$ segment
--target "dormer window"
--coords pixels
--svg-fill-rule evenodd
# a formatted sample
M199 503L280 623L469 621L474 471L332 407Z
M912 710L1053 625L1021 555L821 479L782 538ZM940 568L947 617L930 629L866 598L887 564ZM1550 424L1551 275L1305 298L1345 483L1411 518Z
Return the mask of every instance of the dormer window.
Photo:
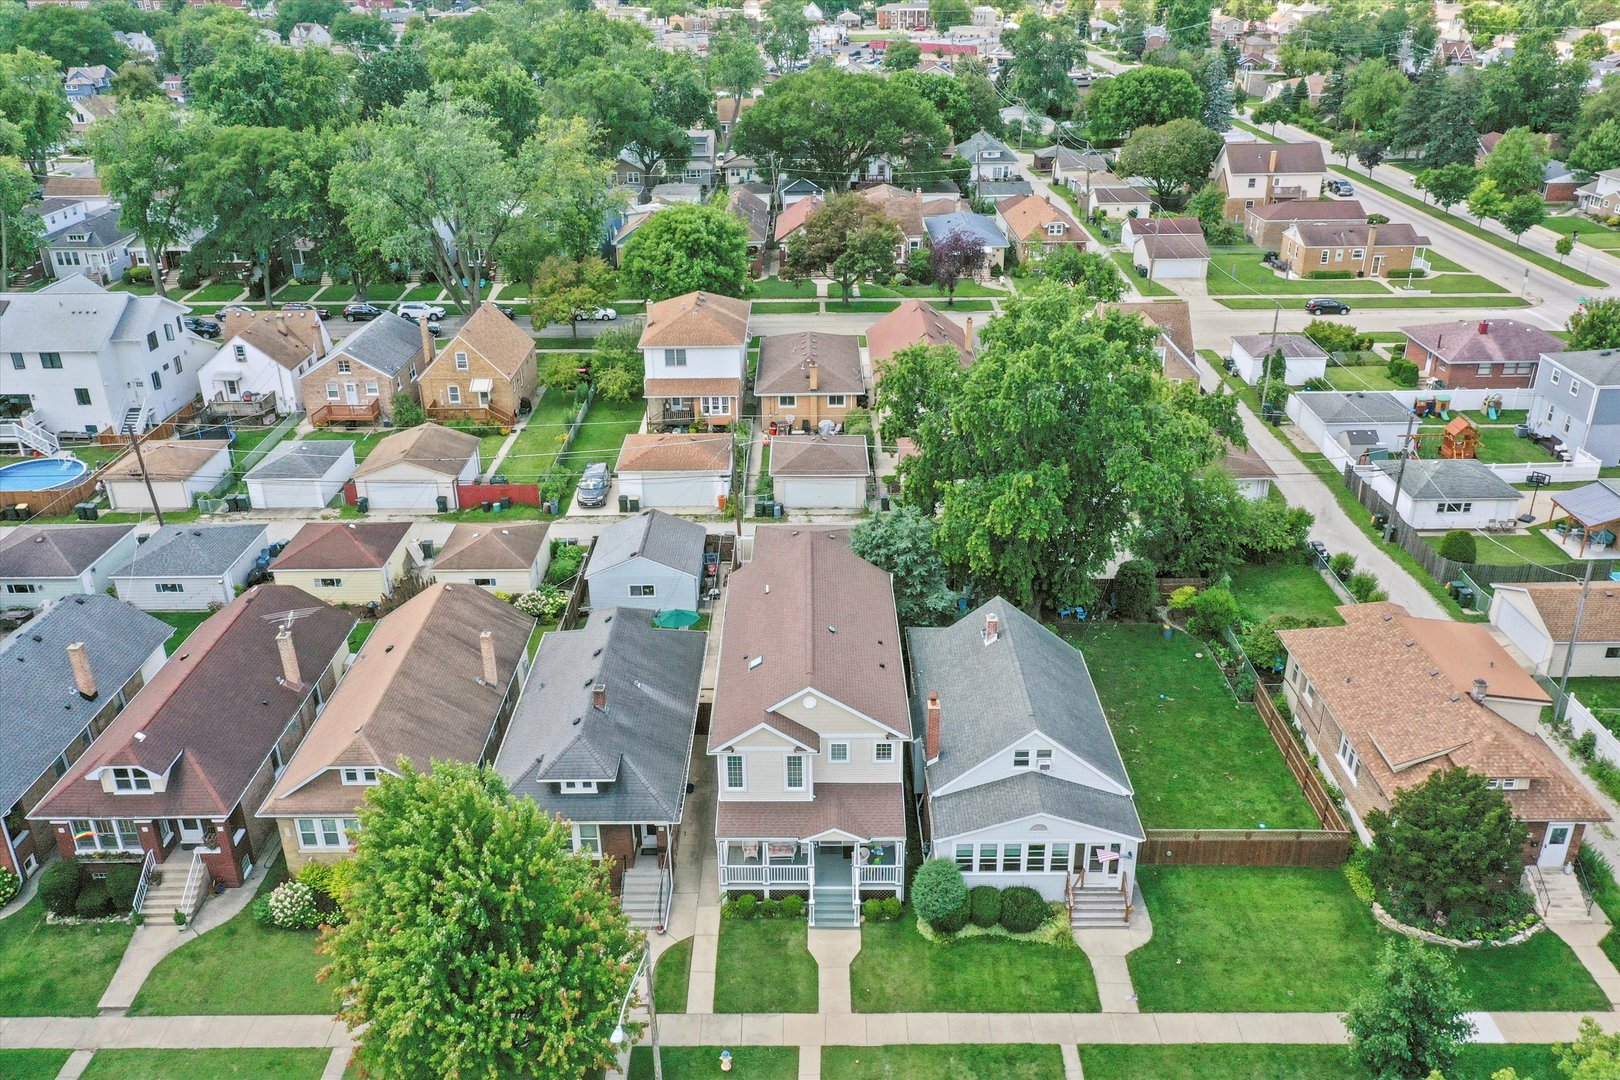
M1055 237L1061 237L1064 233L1065 226L1060 222L1050 222L1047 227L1048 235Z
M380 782L379 769L372 767L345 767L340 770L342 784L350 786L368 786L375 785Z
M565 794L573 794L596 793L598 789L598 781L571 781L561 781L560 786L561 792Z
M1529 787L1529 781L1512 778L1487 779L1487 788L1494 790L1523 790Z
M113 780L114 791L120 793L149 793L153 790L150 774L143 769L131 767L115 767L110 770Z

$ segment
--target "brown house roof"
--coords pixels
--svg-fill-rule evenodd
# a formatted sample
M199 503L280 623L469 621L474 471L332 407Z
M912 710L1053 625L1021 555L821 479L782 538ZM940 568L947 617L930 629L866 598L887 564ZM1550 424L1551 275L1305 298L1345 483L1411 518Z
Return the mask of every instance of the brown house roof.
M1471 319L1400 328L1414 343L1449 362L1536 361L1541 354L1561 352L1565 347L1564 343L1541 328L1509 318Z
M836 830L866 839L899 837L905 834L905 813L903 793L899 784L881 784L818 783L813 800L786 802L751 802L726 800L718 803L715 830L716 837L758 838L763 837L809 837Z
M783 209L776 219L774 239L780 243L795 231L803 226L810 216L823 205L823 200L817 196L811 196Z
M1080 229L1071 216L1044 197L1032 194L1005 201L998 205L998 211L1007 225L1009 232L1017 238L1026 239L1033 233L1038 231L1044 235L1048 224L1059 223L1065 225L1065 235L1080 234Z
M1526 593L1542 619L1554 641L1568 642L1572 635L1582 586L1577 583L1541 583L1509 586L1505 584L1500 588L1520 588ZM1579 642L1620 642L1620 584L1600 583L1589 590L1581 622Z
M1301 221L1290 228L1299 235L1303 245L1311 247L1366 247L1371 234L1375 240L1377 247L1427 246L1431 239L1420 234L1408 223L1392 222L1377 226L1364 224L1318 224Z
M1221 465L1237 479L1268 479L1276 477L1274 471L1254 449L1230 446L1221 461Z
M272 572L285 570L370 569L383 567L411 529L410 522L311 522L303 525L271 565Z
M355 617L292 587L261 584L204 621L34 809L34 818L60 820L79 817L225 817L238 804L293 714L312 691L314 681L344 648ZM169 776L165 792L139 795L105 793L87 774L104 766L132 765ZM282 622L269 616L290 611L306 612L291 625L302 683L286 683L276 638Z
M700 291L686 294L653 304L648 308L646 325L639 342L639 347L732 346L747 344L751 304L747 301Z
M380 440L356 471L356 478L362 478L389 466L405 462L446 475L458 475L469 459L478 451L480 440L472 435L433 423L425 423L391 434Z
M139 462L144 461L146 477L155 481L181 481L189 479L211 462L220 451L229 447L228 440L158 440L142 443L139 460L134 453L128 454L116 470L116 479L141 478L142 470Z
M733 455L731 436L714 434L651 433L625 435L616 467L617 472L688 472L729 473Z
M1150 324L1158 327L1174 346L1190 360L1195 351L1190 308L1187 301L1159 301L1155 302L1120 302L1101 304L1099 308L1137 315Z
M715 753L755 726L782 720L768 710L785 699L810 687L904 735L909 735L909 711L891 576L850 551L846 527L763 526L756 531L754 560L732 574L721 631L721 649L708 749Z
M272 816L314 812L347 813L359 806L367 788L343 784L334 769L343 766L374 766L393 770L401 756L424 770L434 761L480 762L487 752L500 706L513 683L535 620L477 586L438 584L428 588L379 621L316 722L275 785L259 814ZM484 683L480 634L490 631L495 649L496 681Z
M501 570L524 569L532 566L547 541L549 526L545 521L496 525L465 523L457 524L433 563L435 569L456 570Z
M493 303L485 301L440 352L428 371L433 372L441 363L447 366L439 374L454 370L454 352L476 352L510 380L515 379L534 353L534 340Z
M294 370L304 362L320 356L325 344L318 315L312 311L237 311L227 316L223 325L223 335L227 346L235 338L258 349L284 368Z
M1321 143L1313 141L1304 143L1227 143L1223 151L1230 172L1235 175L1325 172L1325 165Z
M659 378L655 379L644 379L644 397L652 398L718 396L723 397L740 398L742 390L742 381L738 379L716 378Z
M1461 766L1494 778L1529 779L1529 789L1503 792L1519 817L1528 820L1607 821L1607 816L1538 736L1522 729L1470 695L1476 678L1486 679L1488 696L1535 703L1551 701L1537 683L1523 672L1483 625L1415 618L1391 602L1339 607L1345 626L1283 631L1279 637L1356 749L1362 763L1387 795L1418 783L1440 769Z
M1339 220L1366 220L1367 212L1357 200L1329 200L1301 199L1267 204L1246 209L1246 213L1264 221Z
M1152 233L1139 237L1136 241L1143 249L1150 260L1167 259L1209 259L1210 252L1202 235L1175 233Z
M851 335L810 332L765 336L761 342L754 392L759 397L804 394L834 394L857 395L865 392L857 336ZM816 389L811 388L811 365L815 366L817 376Z
M972 362L972 348L965 329L946 317L925 301L910 299L872 324L867 330L868 350L874 369L878 368L899 350L916 344L949 345L956 349L965 368Z
M74 197L79 198L101 196L104 192L101 181L98 177L76 177L48 176L43 185L43 197Z
M867 438L863 435L783 436L772 441L771 477L834 477L865 476L871 474Z

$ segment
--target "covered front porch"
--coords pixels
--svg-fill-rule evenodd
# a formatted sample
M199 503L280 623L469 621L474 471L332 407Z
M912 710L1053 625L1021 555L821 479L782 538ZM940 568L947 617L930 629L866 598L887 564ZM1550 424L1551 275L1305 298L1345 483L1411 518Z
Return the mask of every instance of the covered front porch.
M803 840L788 838L717 838L721 892L761 892L766 898L789 893L807 895L811 926L859 926L859 902L868 895L904 897L904 838L862 838L846 835L825 835Z

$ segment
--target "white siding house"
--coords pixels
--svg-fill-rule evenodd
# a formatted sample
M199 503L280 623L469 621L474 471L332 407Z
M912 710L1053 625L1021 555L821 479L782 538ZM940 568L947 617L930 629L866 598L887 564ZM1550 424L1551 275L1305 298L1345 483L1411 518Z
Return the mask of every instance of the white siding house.
M1419 530L1481 529L1491 522L1516 518L1522 494L1480 461L1462 459L1381 461L1363 470L1370 487L1394 505L1400 520ZM1401 486L1397 498L1396 482Z
M131 558L137 543L136 530L130 525L66 525L22 526L0 533L0 608L36 608L67 595L103 593L111 580L111 575Z
M1325 377L1328 353L1303 334L1259 334L1233 337L1231 353L1235 373L1250 384L1260 385L1264 378L1265 359L1280 351L1284 358L1284 382L1290 386L1304 386L1309 380Z
M111 577L120 598L146 611L203 611L214 605L228 605L246 583L257 558L269 547L265 525L205 525L168 525L143 540L129 563Z
M611 607L697 610L701 593L706 532L703 525L656 510L646 510L604 528L584 570L591 609Z

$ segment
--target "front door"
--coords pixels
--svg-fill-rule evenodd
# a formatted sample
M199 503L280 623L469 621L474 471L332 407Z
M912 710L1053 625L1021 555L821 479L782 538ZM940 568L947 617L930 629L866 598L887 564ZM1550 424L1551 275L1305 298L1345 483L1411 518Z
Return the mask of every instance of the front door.
M240 389L238 380L226 380L223 385L225 394L227 399L232 401L239 400Z
M1087 887L1102 887L1118 885L1121 866L1120 844L1088 844L1087 849L1084 884Z
M1569 823L1560 823L1554 822L1548 824L1545 836L1537 861L1539 867L1558 867L1563 865L1567 857L1575 826Z
M490 402L490 391L478 390L478 404L480 408L488 409Z
M658 825L653 824L639 825L635 827L637 835L639 849L645 853L651 853L657 850Z
M1376 277L1381 275L1385 257L1383 254L1374 254L1372 258L1372 275Z
M188 818L176 819L181 844L186 846L199 845L203 843L205 834L204 819Z
M344 385L345 398L346 404L355 405L359 404L359 399L357 383L349 382Z

